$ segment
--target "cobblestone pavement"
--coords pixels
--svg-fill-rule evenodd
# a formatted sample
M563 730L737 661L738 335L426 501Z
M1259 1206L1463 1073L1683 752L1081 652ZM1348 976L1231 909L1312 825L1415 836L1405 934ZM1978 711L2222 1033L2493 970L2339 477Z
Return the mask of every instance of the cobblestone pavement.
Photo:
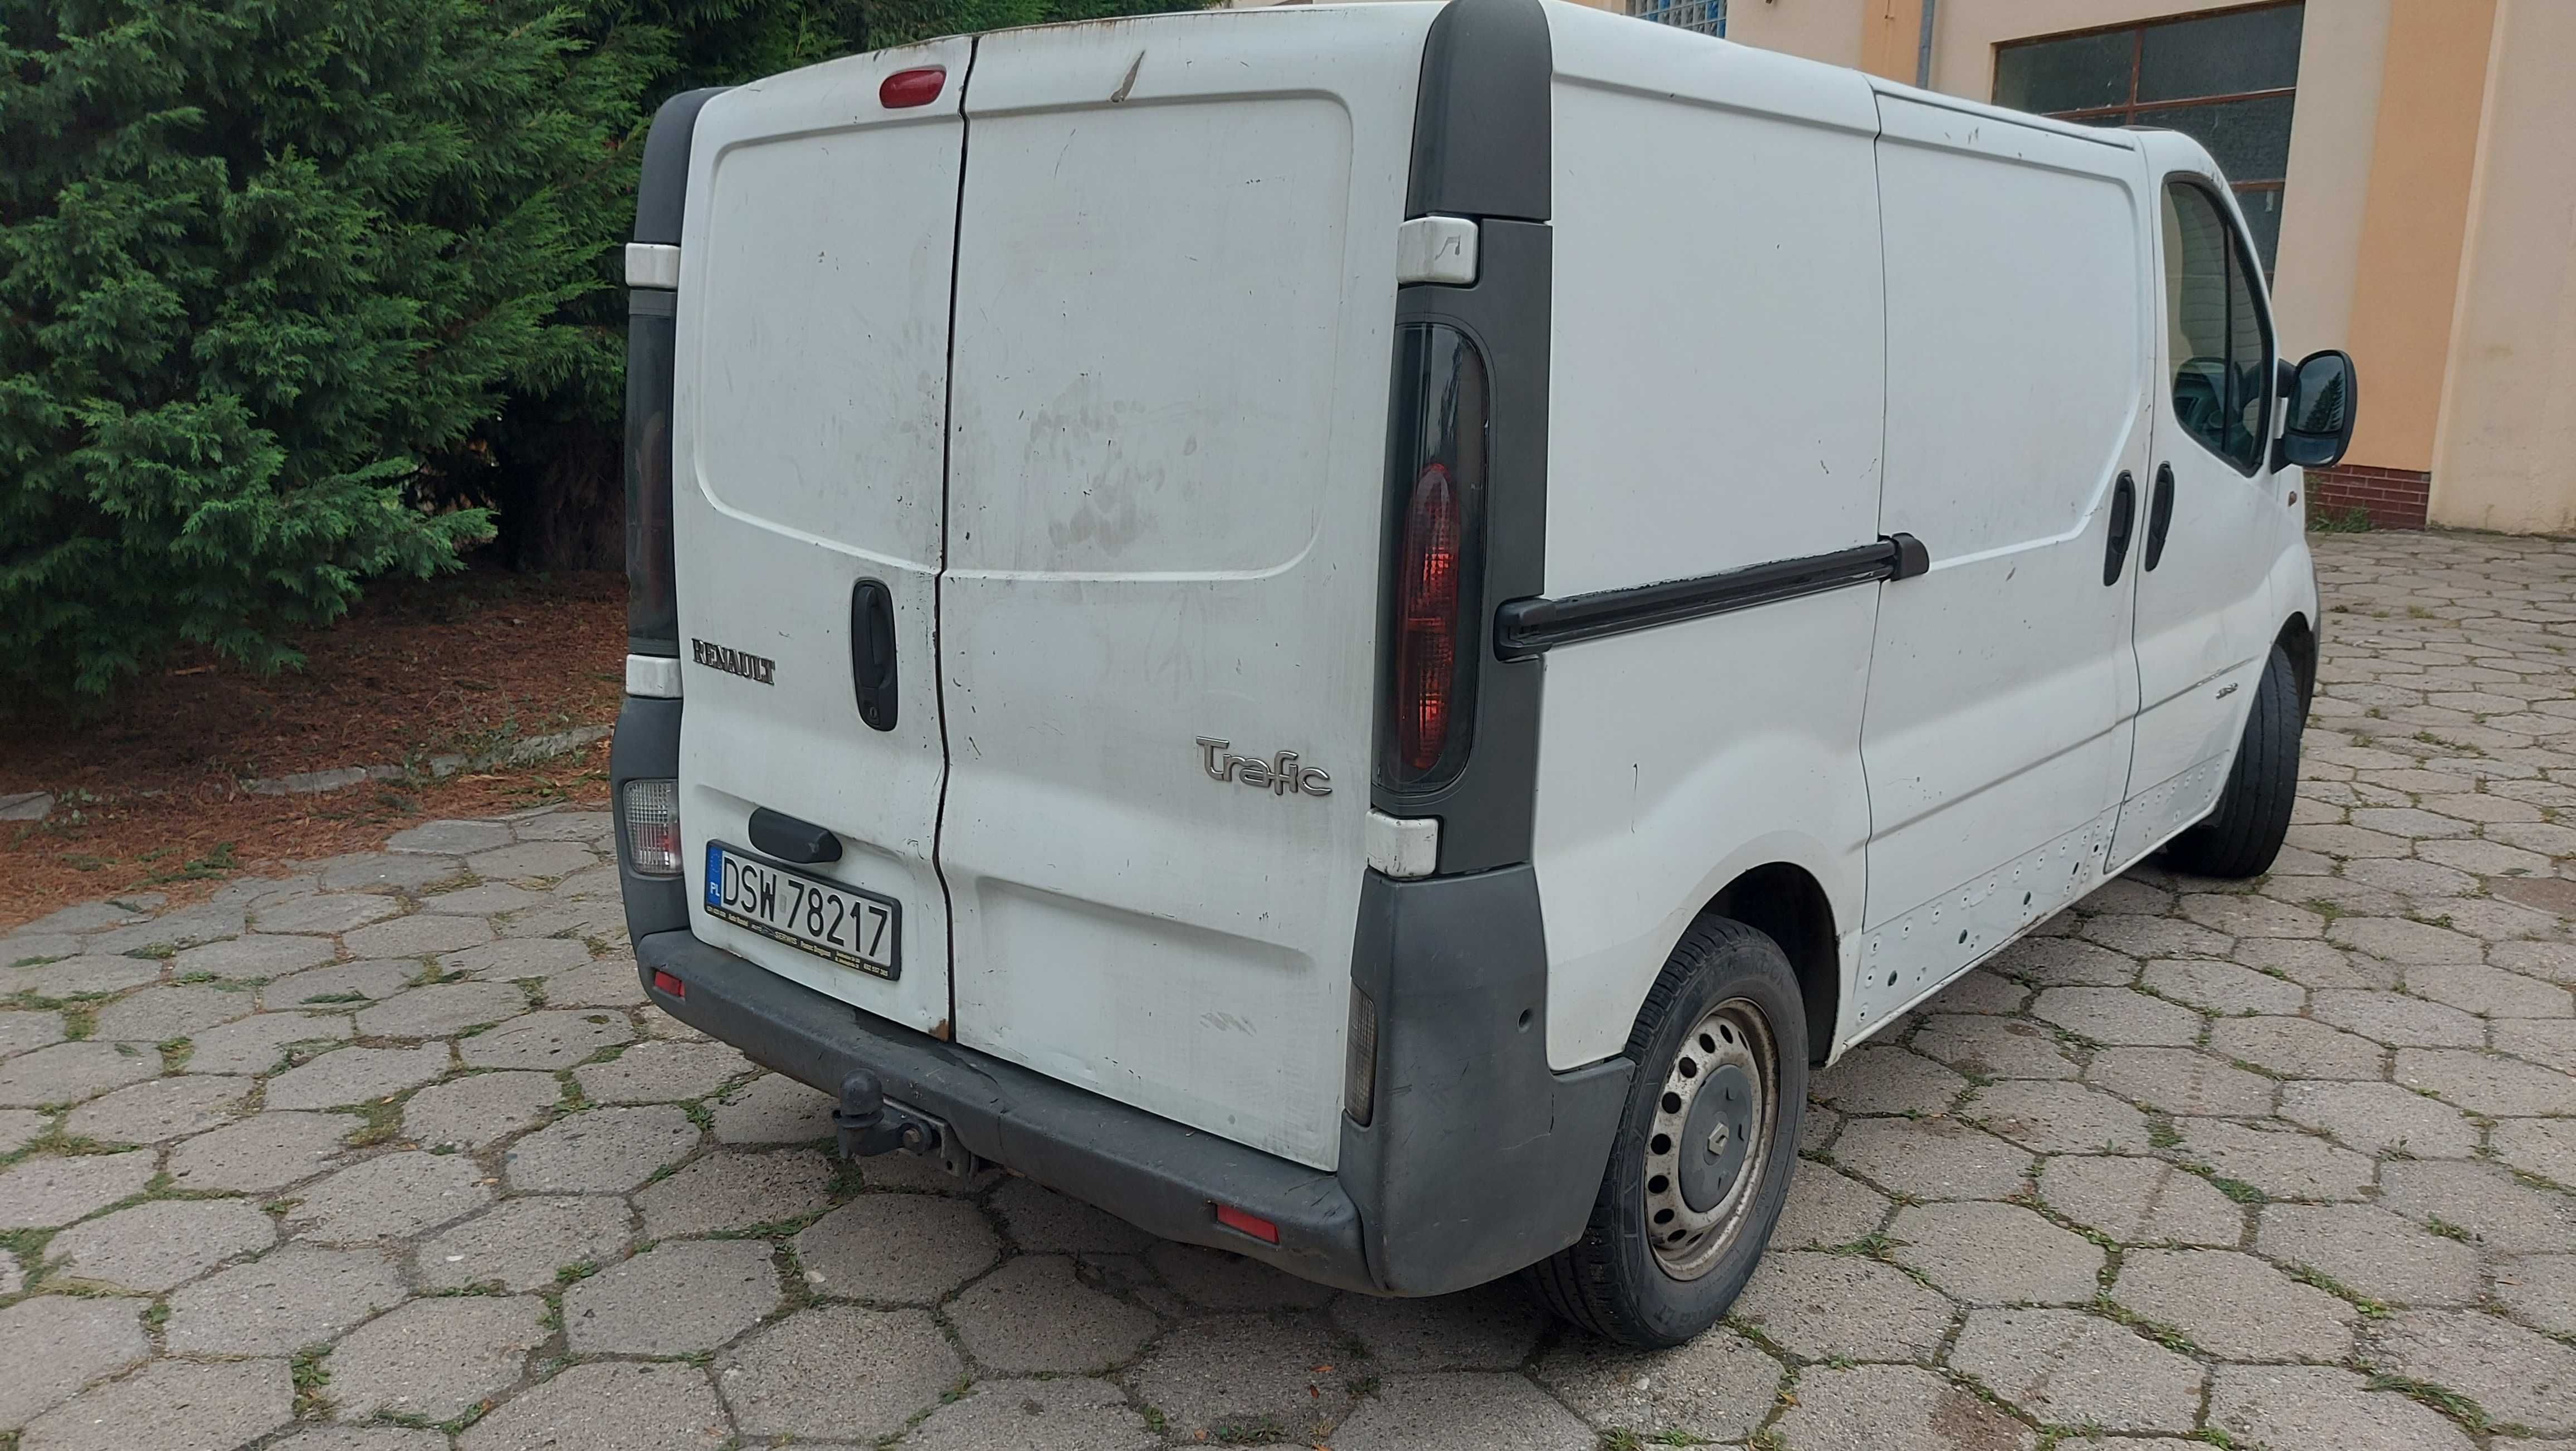
M2181 1448L2187 1440L2286 1451L2576 1445L2576 852L2576 547L2492 538L2371 535L2320 541L2331 614L2299 823L2275 874L2251 888L2134 872L1819 1077L1801 1171L1771 1253L1728 1327L1667 1355L1628 1355L1550 1326L1508 1285L1423 1303L1340 1296L1213 1252L1164 1243L1020 1179L957 1186L901 1157L845 1168L826 1156L828 1102L643 1006L623 940L602 815L575 812L420 826L371 853L169 911L148 896L63 910L0 944L0 1447L477 1451L836 1443L1086 1450L1214 1441L1369 1447L1626 1447L1659 1437L1784 1448Z

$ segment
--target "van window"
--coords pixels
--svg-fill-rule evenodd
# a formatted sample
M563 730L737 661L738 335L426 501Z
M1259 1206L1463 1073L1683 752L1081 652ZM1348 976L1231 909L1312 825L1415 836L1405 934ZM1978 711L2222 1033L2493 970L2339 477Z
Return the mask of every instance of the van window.
M2268 438L2270 326L2251 282L2249 259L2226 214L2210 191L2194 183L2175 181L2166 186L2163 208L2164 252L2173 405L2184 432L2249 475L2257 472Z

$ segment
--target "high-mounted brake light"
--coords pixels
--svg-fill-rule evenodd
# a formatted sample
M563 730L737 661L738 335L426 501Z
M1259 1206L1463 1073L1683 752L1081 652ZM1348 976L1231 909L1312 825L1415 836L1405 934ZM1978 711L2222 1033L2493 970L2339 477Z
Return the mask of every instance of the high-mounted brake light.
M1472 733L1478 653L1482 646L1483 502L1489 425L1488 388L1484 360L1463 331L1440 324L1416 324L1400 331L1391 421L1387 652L1379 780L1399 793L1438 789L1462 769Z
M944 87L945 68L933 66L903 70L887 76L880 85L880 104L887 109L911 108L927 104L937 99Z

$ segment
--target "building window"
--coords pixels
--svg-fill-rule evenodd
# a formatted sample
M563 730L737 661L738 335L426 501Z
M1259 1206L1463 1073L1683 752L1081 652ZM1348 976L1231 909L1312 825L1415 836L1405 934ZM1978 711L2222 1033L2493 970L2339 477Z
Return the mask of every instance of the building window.
M2303 3L2286 3L2010 43L1997 49L1994 99L1998 104L2086 124L2167 128L2190 135L2208 150L2232 185L2266 275L2274 268L2303 24Z
M1700 33L1723 37L1726 29L1727 0L1627 0L1629 15Z

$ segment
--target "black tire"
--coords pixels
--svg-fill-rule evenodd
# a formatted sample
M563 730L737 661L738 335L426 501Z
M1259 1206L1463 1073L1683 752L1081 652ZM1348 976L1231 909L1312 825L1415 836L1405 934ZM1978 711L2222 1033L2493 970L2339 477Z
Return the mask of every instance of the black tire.
M2183 872L2213 878L2244 879L2269 871L2285 839L2292 818L2298 778L2304 711L2293 667L2285 651L2275 645L2260 680L2239 750L2216 807L2206 819L2177 836L2166 849L2168 864Z
M1770 936L1732 920L1703 917L1686 932L1645 1000L1626 1050L1638 1066L1592 1214L1579 1241L1523 1273L1540 1300L1557 1316L1605 1338L1645 1349L1687 1342L1721 1319L1749 1279L1781 1211L1793 1171L1807 1087L1808 1037L1800 989L1791 965ZM1650 1228L1649 1216L1675 1208L1723 1215L1699 1238L1677 1246L1681 1233ZM1686 1055L1700 1063L1703 1041L1716 1056L1704 1077L1696 1066L1687 1073L1707 1088L1684 1101L1665 1096ZM1734 1117L1716 1093L1720 1086L1760 1088L1770 1101ZM1744 1147L1737 1168L1727 1170L1715 1136L1696 1131L1726 1121ZM1686 1176L1695 1190L1730 1185L1706 1204L1676 1202ZM1747 1010L1759 1011L1768 1051L1756 1051ZM1681 1156L1702 1148L1711 1156L1684 1176ZM1667 1268L1668 1257L1695 1256L1685 1279ZM1657 1134L1658 1115L1693 1131ZM1768 1056L1768 1087L1747 1065ZM1650 1157L1672 1173L1650 1173Z

